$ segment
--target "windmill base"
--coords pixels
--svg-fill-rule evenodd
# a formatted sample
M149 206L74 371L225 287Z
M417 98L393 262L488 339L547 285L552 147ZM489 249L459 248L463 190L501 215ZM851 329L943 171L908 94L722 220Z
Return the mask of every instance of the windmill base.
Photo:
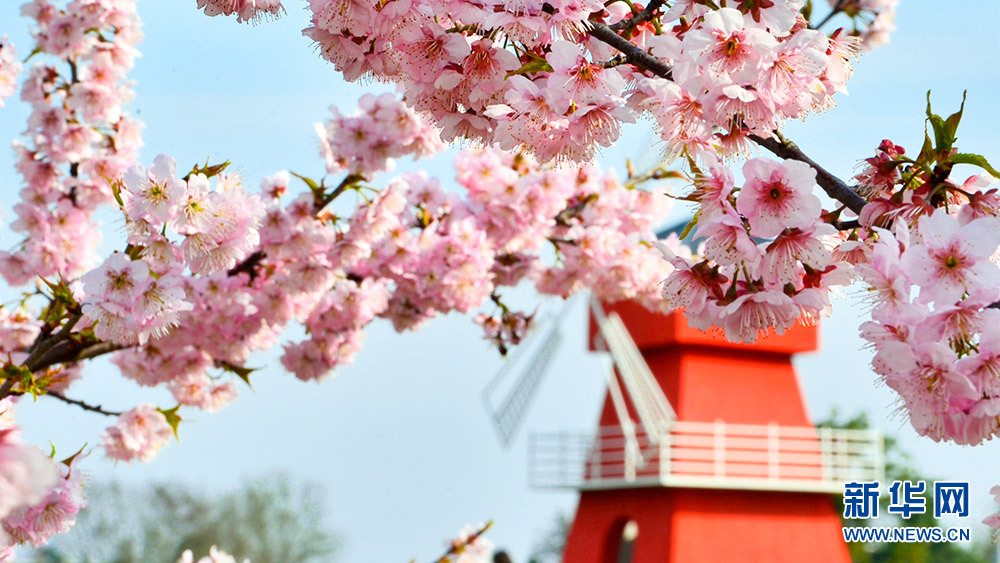
M564 559L565 563L609 563L782 562L821 561L834 563L851 561L847 545L842 539L840 519L831 496L827 494L731 490L684 489L663 487L625 490L582 491L575 520L569 533Z

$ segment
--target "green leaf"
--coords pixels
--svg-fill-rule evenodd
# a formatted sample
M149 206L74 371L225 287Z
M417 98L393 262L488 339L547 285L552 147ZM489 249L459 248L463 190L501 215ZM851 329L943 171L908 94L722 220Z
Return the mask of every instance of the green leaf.
M79 450L67 458L60 462L68 467L72 464L73 460L82 454L87 445L86 442ZM53 458L55 454L55 448L53 444Z
M699 218L701 210L699 209L695 214L691 221L687 224L679 236L679 240L683 240L688 236L691 231L698 223Z
M967 96L967 92L963 92L963 99L959 111L951 115L946 120L931 111L930 91L928 91L927 98L927 119L930 123L934 131L935 137L935 147L938 152L943 152L951 150L954 145L957 138L956 135L958 126L964 111L964 106Z
M536 58L522 65L519 69L509 72L505 75L505 79L515 75L525 75L529 73L548 71L549 72L553 71L553 69L549 63L543 58Z
M179 440L178 431L179 424L182 419L178 413L180 406L179 404L172 409L167 410L161 409L156 409L165 417L167 422L173 430L176 438Z
M110 186L114 197L119 206L123 209L126 207L121 196L121 184L117 180L113 180L109 178L105 177L103 178L108 182Z
M1000 179L1000 172L990 165L986 158L981 155L969 153L957 153L951 157L951 161L956 164L968 164L980 167L996 178Z
M217 362L217 366L230 373L232 373L244 381L248 386L252 387L249 380L249 375L257 370L259 368L249 368L232 364L228 362Z
M316 181L304 176L294 172L289 172L294 176L298 178L304 182L310 189L314 191L318 190L320 186Z
M324 197L324 193L325 189L323 185L310 178L309 178L291 171L290 174L300 179L307 185L316 199L321 201Z
M932 141L925 125L925 139L922 147L916 159L916 164L920 165L920 166L929 168L930 164L932 164L936 158L936 155Z
M231 163L231 161L227 160L219 164L211 165L207 159L204 166L200 166L196 163L191 171L182 179L186 181L190 180L190 177L197 174L202 174L209 178L211 178L222 173Z
M946 136L945 122L941 117L933 113L931 107L931 91L927 92L927 104L926 113L928 122L930 123L934 132L935 140L935 146L938 151L945 150L951 146L945 147L948 143Z
M967 91L964 91L962 100L959 111L953 114L946 119L944 125L946 134L950 140L950 145L946 148L950 149L953 146L956 139L957 139L956 134L958 126L964 111L964 107L967 96Z

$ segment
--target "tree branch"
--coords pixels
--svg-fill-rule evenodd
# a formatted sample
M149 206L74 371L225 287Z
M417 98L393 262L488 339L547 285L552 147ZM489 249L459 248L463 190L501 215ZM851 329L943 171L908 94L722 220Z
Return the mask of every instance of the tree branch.
M837 0L830 13L827 14L825 18L818 23L814 25L810 24L810 29L817 30L821 28L827 23L835 16L843 11L844 0Z
M69 398L59 392L49 391L44 396L49 396L71 405L77 406L87 411L93 412L107 416L118 416L122 414L122 412L105 410L99 405L91 405L79 400Z
M627 20L622 20L608 26L611 30L616 32L625 29L631 29L640 24L650 20L655 16L657 11L663 4L664 0L652 0L643 10Z
M649 54L627 39L623 37L606 24L594 22L588 22L591 27L589 34L595 38L615 48L623 54L627 62L652 73L662 78L672 79L672 70L670 66Z
M258 249L249 255L240 263L235 266L227 272L227 276L231 277L244 272L250 276L250 280L253 281L257 274L256 267L266 257L266 253L262 250Z
M37 371L36 363L54 347L69 338L70 333L77 323L81 320L82 316L78 314L69 318L63 326L58 332L43 340L34 344L27 359L23 363L22 365L32 371Z
M4 399L11 394L11 391L15 383L15 379L6 379L0 386L0 400Z

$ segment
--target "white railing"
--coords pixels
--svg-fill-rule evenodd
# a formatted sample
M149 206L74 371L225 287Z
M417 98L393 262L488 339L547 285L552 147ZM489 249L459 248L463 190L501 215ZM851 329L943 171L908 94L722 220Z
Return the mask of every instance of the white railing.
M599 435L563 433L531 435L529 446L529 481L535 487L595 489L654 486L772 490L814 492L842 492L844 482L883 480L884 468L883 436L878 431L770 425L729 424L722 422L679 422L654 442L641 425L636 428L637 448L630 446L620 427L601 427Z

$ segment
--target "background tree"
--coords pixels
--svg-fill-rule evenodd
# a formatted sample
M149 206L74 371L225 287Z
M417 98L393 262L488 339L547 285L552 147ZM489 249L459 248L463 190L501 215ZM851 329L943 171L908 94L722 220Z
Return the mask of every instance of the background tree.
M316 485L295 486L283 475L248 481L243 488L209 499L191 487L174 483L141 488L117 483L97 483L89 487L91 503L71 532L59 537L35 554L36 561L67 563L73 561L127 563L175 563L185 550L190 549L197 558L207 555L213 545L241 560L248 557L253 563L312 562L328 562L334 560L340 541L323 523L323 505L317 500L323 496Z
M996 556L995 547L987 541L977 541L967 548L957 543L919 542L915 543L899 542L875 543L848 542L848 547L854 563L914 563L930 561L946 561L952 563L992 563ZM891 497L887 494L880 495L880 508L878 521L881 525L909 527L944 527L939 519L933 516L933 478L920 474L908 452L902 449L894 437L887 435L883 438L886 461L885 486L895 481L926 482L925 492L921 495L925 500L926 512L922 514L912 514L908 520L887 511ZM827 419L818 422L817 426L851 429L869 429L869 421L863 412L843 420L835 410ZM844 526L871 526L875 521L858 519L843 519ZM833 499L839 514L844 515L843 495L834 495Z

